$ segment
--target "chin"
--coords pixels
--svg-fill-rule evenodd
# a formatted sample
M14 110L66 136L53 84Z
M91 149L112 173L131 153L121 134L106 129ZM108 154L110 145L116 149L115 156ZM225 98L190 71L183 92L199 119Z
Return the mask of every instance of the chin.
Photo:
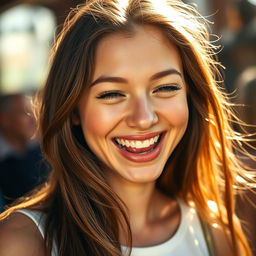
M126 177L123 176L123 178L130 182L135 183L150 183L154 182L158 179L162 172L162 170L160 171L152 170L152 171L147 169L147 167L138 168L139 170L134 171L134 170L129 173L130 174L125 175ZM143 170L144 169L146 170Z

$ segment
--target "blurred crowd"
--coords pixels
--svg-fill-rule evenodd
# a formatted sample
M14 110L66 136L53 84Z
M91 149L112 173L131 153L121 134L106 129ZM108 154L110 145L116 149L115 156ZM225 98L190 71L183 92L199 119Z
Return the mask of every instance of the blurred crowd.
M16 94L0 95L0 196L1 208L11 203L18 198L23 196L28 192L35 188L39 185L46 181L49 170L49 168L44 160L43 160L39 144L33 136L35 133L35 119L32 111L31 102L31 97L21 93Z

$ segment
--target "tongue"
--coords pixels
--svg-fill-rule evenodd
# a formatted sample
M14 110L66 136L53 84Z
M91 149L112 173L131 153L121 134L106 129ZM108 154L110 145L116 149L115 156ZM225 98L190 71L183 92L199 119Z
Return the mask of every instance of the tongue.
M153 144L148 147L144 148L135 148L123 146L123 149L124 147L126 151L133 153L141 153L146 152L150 150L155 147L156 143Z

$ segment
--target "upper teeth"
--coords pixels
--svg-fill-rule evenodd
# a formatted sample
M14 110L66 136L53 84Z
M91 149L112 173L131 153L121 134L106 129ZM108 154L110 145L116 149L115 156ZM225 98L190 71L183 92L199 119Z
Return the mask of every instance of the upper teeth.
M116 138L116 140L120 145L128 147L137 148L144 148L148 147L153 144L157 142L159 138L159 135L156 136L150 139L144 140L128 140L120 139Z

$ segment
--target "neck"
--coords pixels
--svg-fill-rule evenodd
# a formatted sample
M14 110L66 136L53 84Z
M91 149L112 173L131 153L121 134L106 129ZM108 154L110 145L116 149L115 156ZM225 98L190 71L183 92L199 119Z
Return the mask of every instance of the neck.
M119 178L113 177L109 179L110 185L124 203L126 205L132 236L132 245L140 247L153 245L161 243L174 234L179 224L180 218L180 213L178 204L176 200L166 196L156 189L155 181L146 183L135 183ZM124 245L127 244L127 231L120 226L119 235L120 243Z
M133 233L135 233L142 229L150 219L154 218L154 207L152 207L155 195L157 192L155 186L155 182L147 183L143 184L139 183L137 184L131 183L127 181L123 181L122 184L118 183L111 182L111 186L117 194L125 204L127 208L128 217L130 221L130 226Z

